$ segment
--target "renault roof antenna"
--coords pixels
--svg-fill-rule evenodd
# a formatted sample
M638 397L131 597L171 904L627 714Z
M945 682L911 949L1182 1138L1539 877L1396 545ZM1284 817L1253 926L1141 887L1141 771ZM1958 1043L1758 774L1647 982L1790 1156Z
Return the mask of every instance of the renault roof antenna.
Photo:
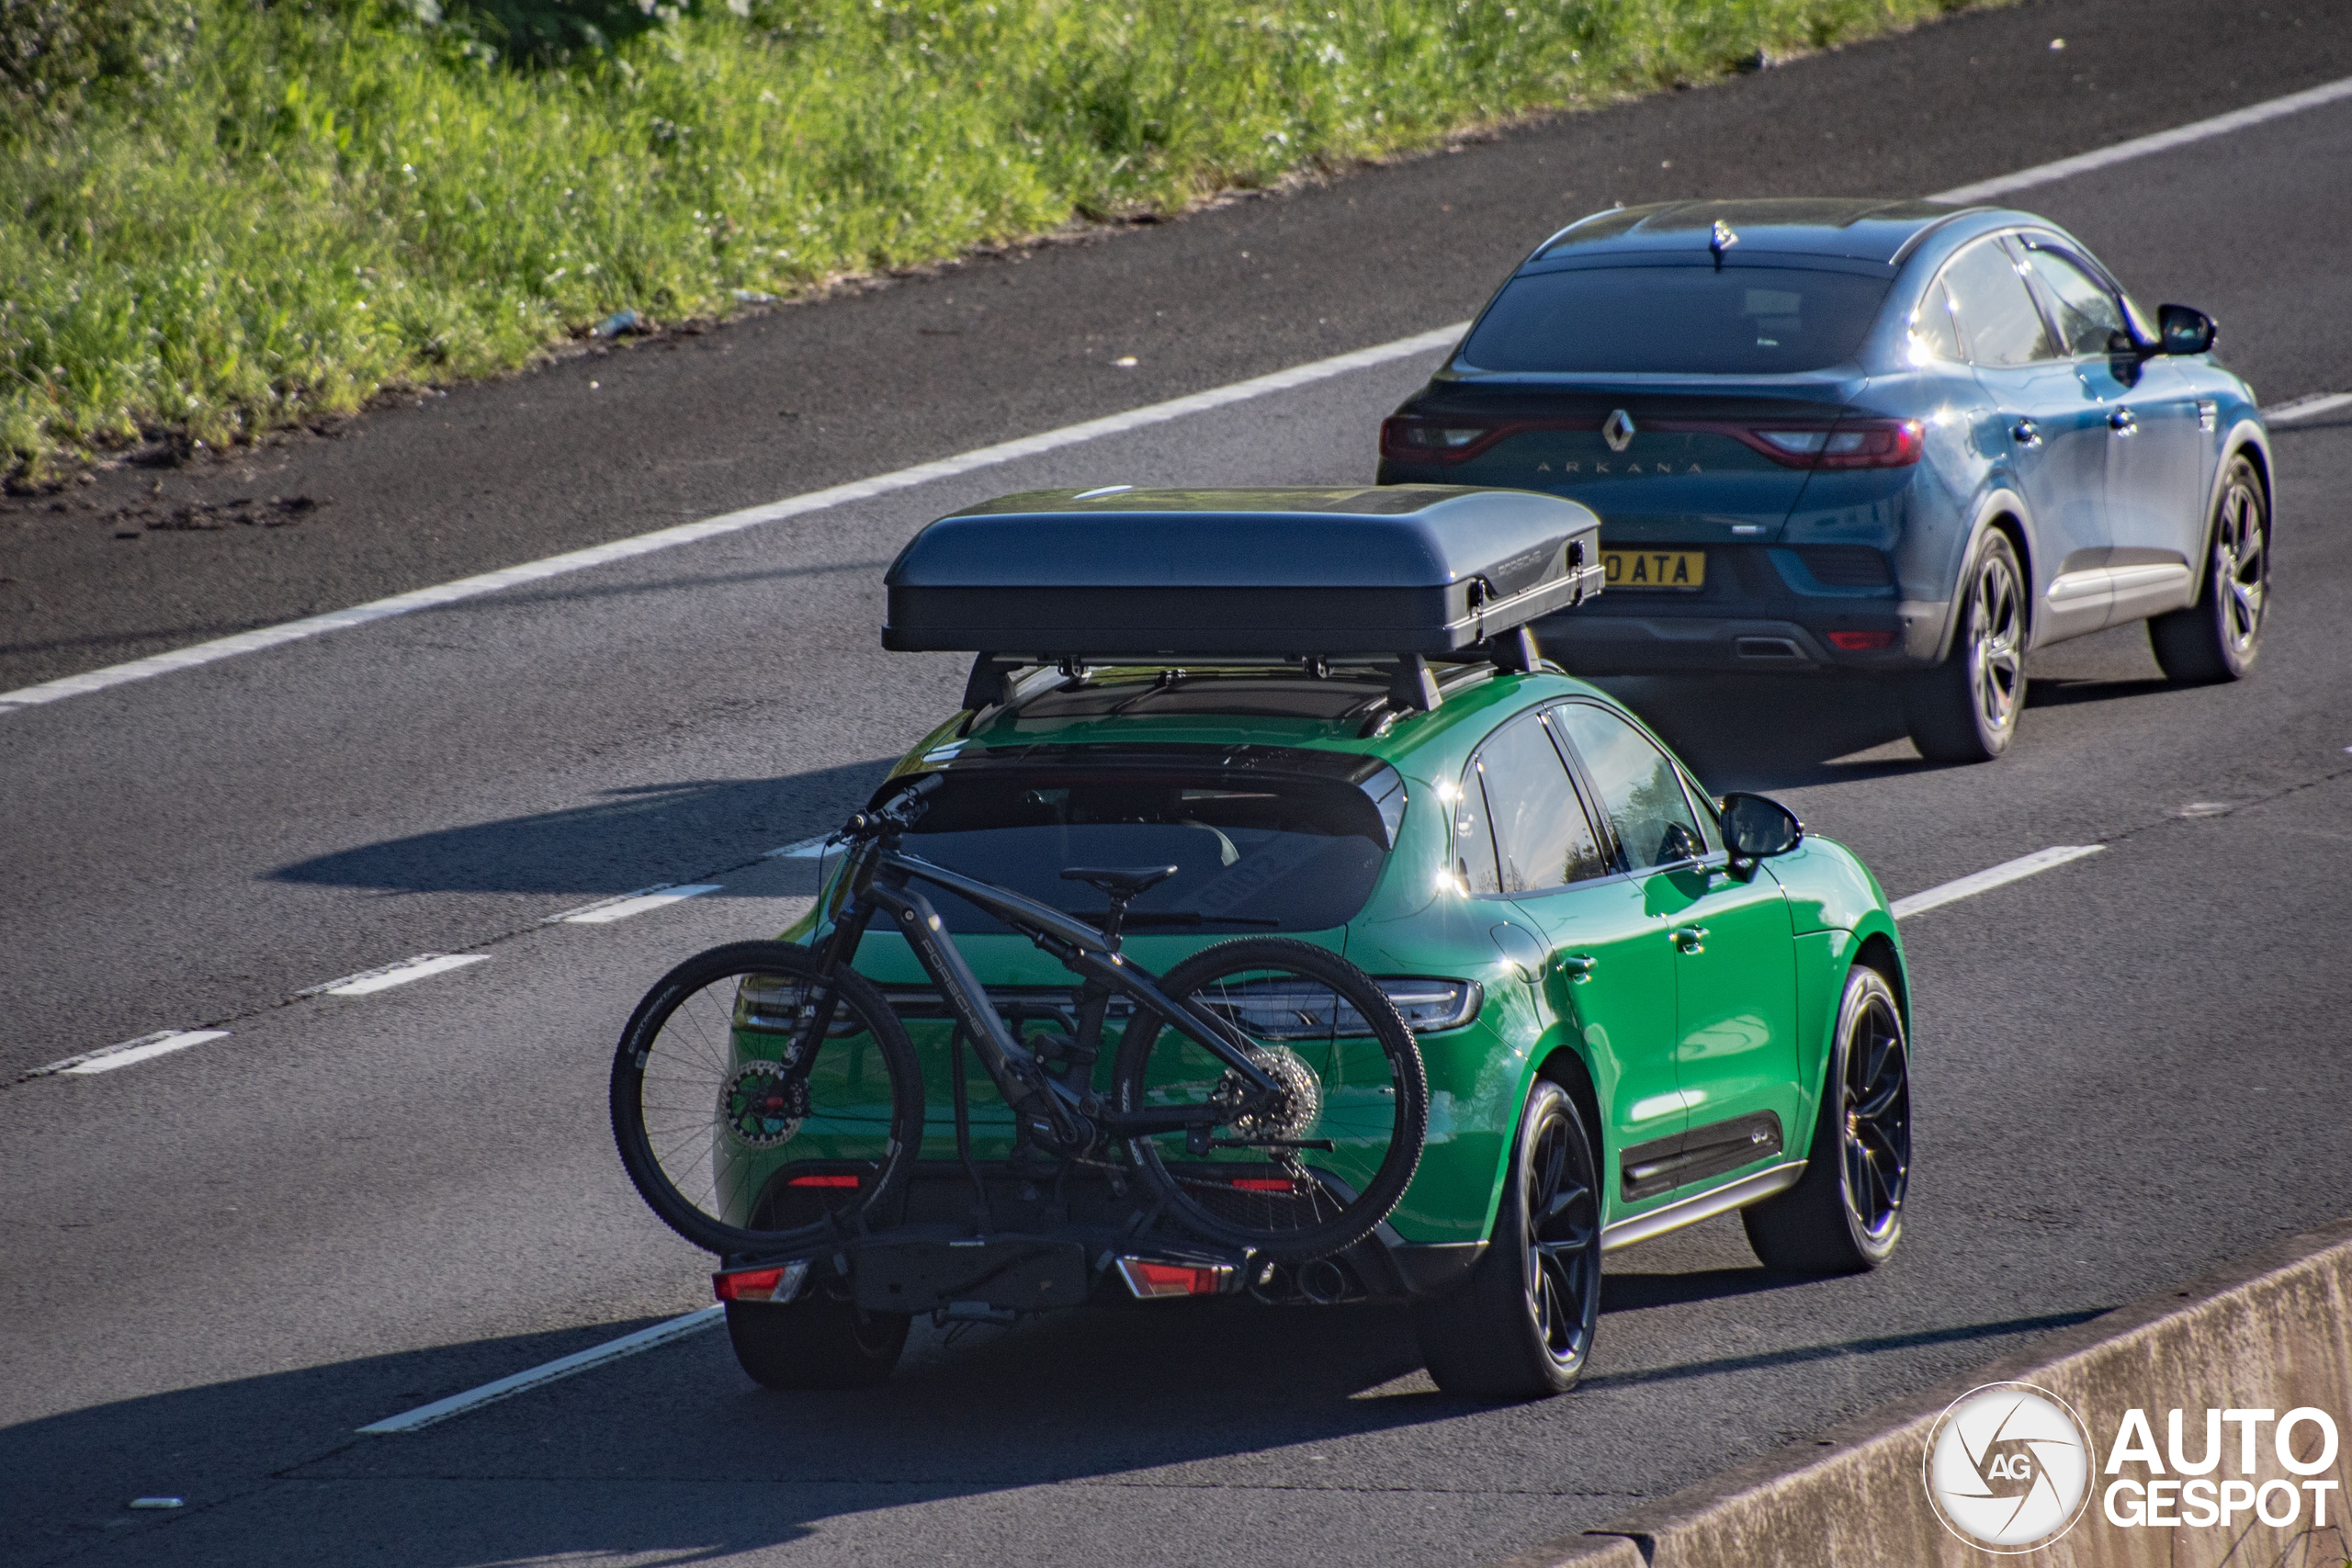
M1724 253L1738 243L1739 238L1724 220L1717 220L1713 223L1709 243L1715 270L1720 271L1723 266Z

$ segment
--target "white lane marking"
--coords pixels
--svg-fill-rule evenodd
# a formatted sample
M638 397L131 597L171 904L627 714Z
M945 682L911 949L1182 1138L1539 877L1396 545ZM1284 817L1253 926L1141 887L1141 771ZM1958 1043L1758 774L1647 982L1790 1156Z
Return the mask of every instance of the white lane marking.
M1141 429L1449 346L1468 328L1466 321L1184 397L991 446L857 481L398 595L0 694L0 712L61 700L405 614L469 600L524 583L537 581L955 477L1101 438Z
M819 836L764 852L761 859L783 858L820 859L827 852L829 836Z
M2225 134L2317 107L2352 97L2352 77L2340 80L2192 123L1934 195L1926 199L1960 204L1973 203L2070 177Z
M71 1057L32 1070L24 1076L28 1078L57 1074L85 1076L110 1071L230 1035L230 1030L166 1030Z
M322 995L350 997L365 996L489 960L492 954L453 954L422 953L403 961L301 989L295 994L303 997Z
M2264 420L2272 424L2294 422L2313 417L2352 405L2352 392L2310 395L2262 411Z
M723 1317L724 1306L715 1304L593 1348L357 1428L362 1435L383 1435L411 1432L479 1406L675 1340L717 1325Z
M659 885L632 893L549 918L545 923L609 924L720 889L723 885Z
M2067 863L2104 852L2106 845L2052 846L1894 901L1889 909L1894 918L1899 920L2041 873Z

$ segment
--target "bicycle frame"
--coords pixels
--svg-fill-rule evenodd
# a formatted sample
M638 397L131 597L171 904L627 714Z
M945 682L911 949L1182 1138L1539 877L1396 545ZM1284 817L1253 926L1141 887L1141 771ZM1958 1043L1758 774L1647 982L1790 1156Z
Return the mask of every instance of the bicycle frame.
M892 829L863 840L854 851L833 930L820 953L820 975L853 962L867 925L879 914L888 915L947 1002L1000 1093L1025 1130L1049 1151L1091 1154L1104 1141L1180 1132L1197 1137L1280 1095L1282 1086L1255 1062L1256 1047L1220 1018L1166 996L1151 975L1122 958L1115 940L1047 905L902 852ZM947 936L935 908L912 884L919 880L950 890L1003 920L1081 978L1081 1031L1096 1043L1111 996L1124 995L1216 1055L1250 1090L1242 1101L1124 1112L1056 1079L1006 1026L963 956ZM833 992L827 990L814 1001L808 1029L796 1044L822 1038L832 1019Z

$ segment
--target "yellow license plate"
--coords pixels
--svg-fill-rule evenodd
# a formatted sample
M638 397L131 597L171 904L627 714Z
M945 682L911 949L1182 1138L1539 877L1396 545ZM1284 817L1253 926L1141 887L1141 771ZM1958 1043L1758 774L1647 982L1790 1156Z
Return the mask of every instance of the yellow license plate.
M1697 589L1703 585L1705 571L1704 551L1657 550L1641 551L1603 547L1602 556L1606 589Z

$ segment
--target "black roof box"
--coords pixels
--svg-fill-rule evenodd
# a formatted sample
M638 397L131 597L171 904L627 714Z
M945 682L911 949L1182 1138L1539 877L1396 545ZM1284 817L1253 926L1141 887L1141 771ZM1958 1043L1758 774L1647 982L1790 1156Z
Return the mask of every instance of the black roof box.
M1600 592L1599 520L1586 507L1553 495L1512 490L1409 485L1318 489L1046 491L1010 496L934 521L911 540L888 570L884 648L894 650L983 652L1054 661L1080 657L1450 655Z

